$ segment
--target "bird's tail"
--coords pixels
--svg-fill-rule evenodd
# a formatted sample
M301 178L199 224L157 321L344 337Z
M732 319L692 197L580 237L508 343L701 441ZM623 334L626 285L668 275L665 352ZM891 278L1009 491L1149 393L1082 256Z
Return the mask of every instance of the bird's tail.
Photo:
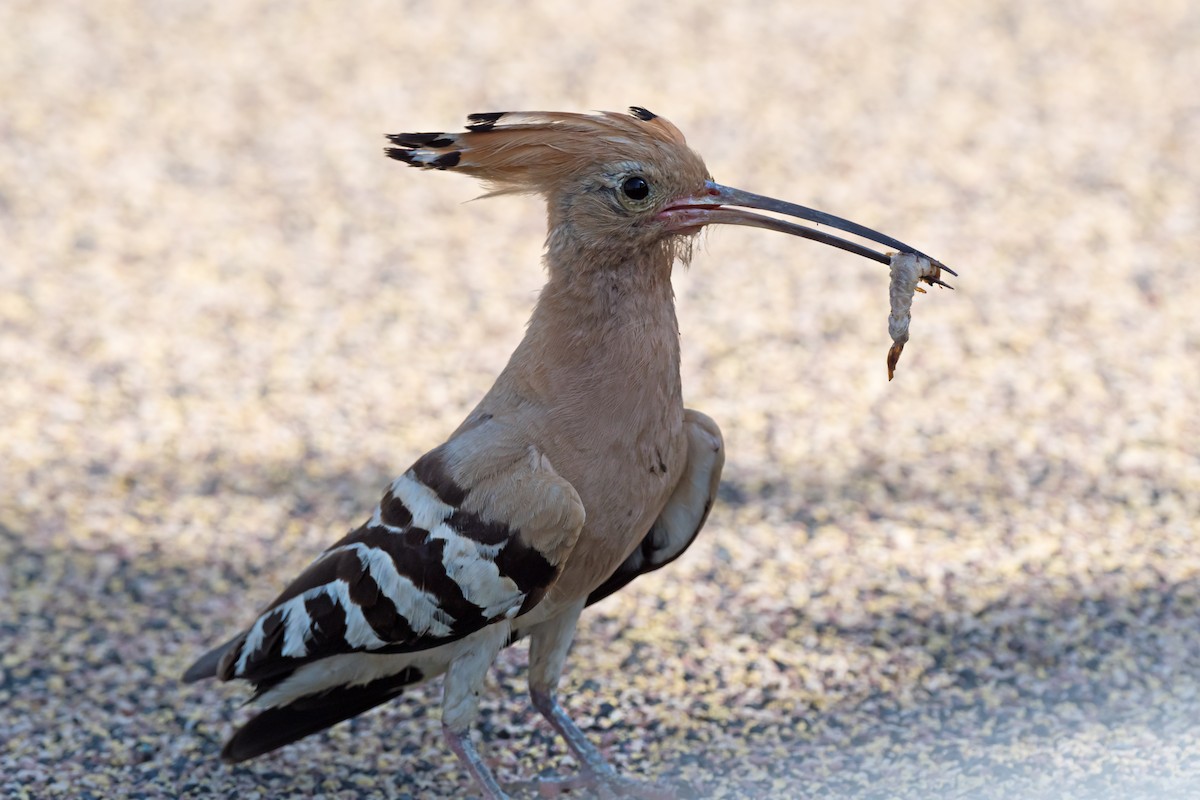
M361 685L338 685L317 693L299 697L280 705L266 708L235 732L222 749L222 759L231 763L247 760L323 730L333 725L362 713L402 694L405 687L424 679L423 673L411 667L392 675Z

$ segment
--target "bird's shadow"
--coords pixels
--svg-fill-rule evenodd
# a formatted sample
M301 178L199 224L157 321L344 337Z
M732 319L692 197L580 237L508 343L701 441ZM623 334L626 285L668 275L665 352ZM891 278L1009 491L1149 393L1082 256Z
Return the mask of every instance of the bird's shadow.
M736 779L744 794L778 791L779 781L806 795L846 797L930 797L931 767L944 773L935 796L1114 797L1174 797L1200 787L1200 766L1189 759L1183 775L1170 756L1164 758L1162 774L1099 760L1070 775L1060 754L1079 742L1111 741L1117 753L1150 731L1169 749L1194 740L1200 711L1200 579L1187 573L1169 574L1169 565L1154 557L1129 564L1064 566L1060 557L1054 565L1027 561L1010 583L986 602L973 601L971 587L962 585L908 607L901 602L862 603L885 610L848 615L853 621L809 613L806 608L754 607L741 622L765 650L779 645L870 654L883 664L866 687L831 676L825 700L806 704L789 697L788 677L765 682L749 707L711 713L712 741L738 739L748 744L736 754L686 745L676 748L675 774L695 774L685 766L697 762L716 775L710 787L728 789L727 776L746 773L746 760L761 766ZM946 503L934 485L880 477L875 465L864 462L833 483L812 477L734 477L722 483L720 498L737 510L774 504L776 516L811 534L824 524L809 512L809 504L833 506L880 496L923 504ZM1017 502L997 483L962 507L963 518L997 502ZM1154 487L1154 499L1185 500L1189 488L1164 477ZM740 614L737 597L722 594L719 613ZM1032 479L1073 468L1066 462L1031 471ZM721 583L721 569L700 570L699 578ZM677 657L688 658L690 642L672 642ZM867 512L867 519L888 521L886 512ZM780 758L781 745L794 755Z
M713 741L743 740L746 749L726 753L677 736L669 724L633 734L657 742L661 773L710 790L733 783L743 791L762 791L774 781L811 781L811 767L837 756L838 773L818 784L830 796L904 796L896 776L925 759L957 761L957 786L1004 777L1013 781L1049 767L1037 758L1001 764L1019 746L1052 750L1055 743L1093 728L1154 727L1167 733L1191 729L1200 710L1193 676L1200 673L1200 581L1171 579L1146 567L1123 578L1121 573L1048 582L1031 576L983 607L924 606L897 610L850 624L808 617L803 607L779 611L778 625L759 626L796 643L839 641L852 648L920 654L922 664L865 693L834 690L828 705L796 705L782 688L761 693L762 707L701 717L689 730L710 728ZM28 607L0 623L4 637L35 629L57 636L53 617L67 605L111 666L137 664L129 679L158 685L179 705L194 701L174 693L178 674L203 643L226 635L225 620L214 619L209 601L221 591L254 598L247 605L259 605L312 554L289 553L268 566L235 556L224 558L220 569L166 549L135 553L113 533L113 547L72 553L37 544L13 527L0 526L0 544L9 556L0 572L0 587L15 597L49 573L66 581L57 606ZM156 480L176 492L210 496L232 493L285 507L289 517L319 524L369 505L394 472L392 465L361 463L354 472L324 471L312 459L299 463L241 463L185 485L166 475ZM163 737L194 736L201 740L197 755L216 756L220 728L235 713L232 704L209 721L195 708L171 708ZM721 499L735 508L764 504L782 491L836 495L861 491L852 487L732 481L722 484ZM52 672L40 667L24 673L7 671L4 689L16 694L53 680ZM117 609L169 656L148 661L139 642L126 641L129 624L116 625ZM485 710L483 727L501 740L517 738L495 712ZM91 756L98 761L125 748L121 724L110 727L114 741ZM184 781L190 760L176 757L161 775L169 782ZM278 773L278 765L269 758L237 768L259 777ZM1107 797L1102 769L1077 787ZM103 720L113 706L83 693L80 704L94 703L95 718ZM533 747L562 750L546 730L534 733ZM622 680L620 675L595 676L597 697ZM516 683L520 656L508 656L505 682ZM589 612L595 630L608 612L603 603ZM350 723L355 730L370 729L381 722L369 717ZM675 642L646 660L674 658ZM640 580L671 581L670 568ZM403 755L415 744L392 742L391 751ZM759 771L745 772L746 756L762 763ZM779 639L753 633L765 650ZM408 734L437 737L427 724ZM773 757L782 741L794 757ZM405 721L423 718L406 703ZM731 613L735 602L704 613ZM872 470L865 464L857 480L868 480ZM145 757L148 762L166 754L156 750ZM534 719L527 710L517 723Z

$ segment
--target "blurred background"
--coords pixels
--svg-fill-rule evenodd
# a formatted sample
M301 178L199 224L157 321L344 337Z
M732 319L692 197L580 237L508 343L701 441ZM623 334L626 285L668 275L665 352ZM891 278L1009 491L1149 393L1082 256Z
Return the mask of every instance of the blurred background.
M687 783L697 797L1192 797L1200 793L1200 582L1200 321L1200 93L1200 5L1187 2L821 2L530 3L6 2L0 4L0 655L0 790L7 797L461 797L473 789L440 737L437 683L330 732L234 769L218 763L219 744L243 716L244 687L178 684L190 659L247 623L292 575L369 511L386 483L450 431L483 393L518 341L540 284L544 210L534 197L467 202L481 191L463 176L411 171L383 157L384 132L458 129L470 111L649 108L678 124L721 182L841 214L912 243L958 269L957 289L916 296L911 338L893 383L886 380L887 269L838 251L760 230L716 229L677 280L687 401L722 425L729 454L718 507L686 556L585 614L564 683L566 707L623 771ZM486 695L481 735L503 778L573 767L523 697L525 650L503 653Z

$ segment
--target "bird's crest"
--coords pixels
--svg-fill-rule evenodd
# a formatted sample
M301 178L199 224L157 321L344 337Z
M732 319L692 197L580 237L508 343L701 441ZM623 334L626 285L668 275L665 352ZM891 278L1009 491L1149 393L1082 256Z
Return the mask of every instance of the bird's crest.
M476 177L490 186L495 194L515 192L549 192L573 177L599 165L615 161L656 161L662 164L689 152L683 134L670 121L636 105L629 109L629 115L612 112L585 114L554 112L497 112L469 114L465 131L457 133L404 133L387 135L395 146L386 150L387 155L415 167L457 171Z

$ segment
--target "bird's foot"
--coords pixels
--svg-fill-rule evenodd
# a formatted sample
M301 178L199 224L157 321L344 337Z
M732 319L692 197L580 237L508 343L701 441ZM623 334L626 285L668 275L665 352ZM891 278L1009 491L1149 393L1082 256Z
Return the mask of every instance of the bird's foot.
M615 773L604 772L569 776L556 776L504 784L505 790L517 796L530 797L543 799L569 797L591 800L622 800L627 797L636 800L687 800L695 795L679 786L665 783L641 781L621 776Z

